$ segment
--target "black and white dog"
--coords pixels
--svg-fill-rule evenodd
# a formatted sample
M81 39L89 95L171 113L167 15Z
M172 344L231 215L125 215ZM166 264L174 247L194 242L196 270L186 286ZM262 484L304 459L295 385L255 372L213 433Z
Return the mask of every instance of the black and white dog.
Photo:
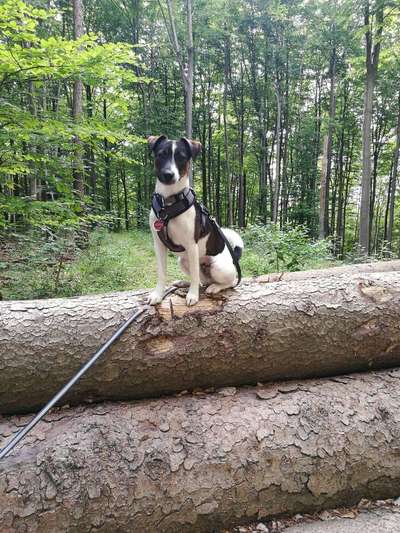
M164 294L166 282L167 254L168 248L176 253L182 270L190 276L190 284L186 299L187 306L195 305L199 299L199 284L208 285L206 292L212 294L234 286L238 279L238 272L225 240L229 243L237 262L244 246L241 237L232 229L222 228L223 235L210 220L207 212L195 199L194 193L189 186L189 172L191 159L195 159L202 147L199 142L182 138L176 141L169 140L165 135L148 137L148 143L154 155L157 180L149 219L157 259L158 281L157 285L150 295L148 301L152 306L160 303Z

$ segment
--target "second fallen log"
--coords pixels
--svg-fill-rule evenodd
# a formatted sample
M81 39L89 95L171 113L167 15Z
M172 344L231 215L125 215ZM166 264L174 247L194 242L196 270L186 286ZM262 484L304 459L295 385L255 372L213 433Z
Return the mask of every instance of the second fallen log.
M400 370L389 370L374 373L278 384L213 394L78 407L60 410L50 415L46 424L36 427L21 446L0 463L0 531L40 533L88 532L209 533L257 519L315 511L341 505L352 505L364 498L396 498L400 491ZM0 421L0 435L9 435L22 422L19 418Z

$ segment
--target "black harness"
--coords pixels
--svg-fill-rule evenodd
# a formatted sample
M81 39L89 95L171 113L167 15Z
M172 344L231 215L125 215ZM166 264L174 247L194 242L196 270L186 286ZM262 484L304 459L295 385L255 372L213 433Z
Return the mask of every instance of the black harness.
M190 188L186 188L181 192L171 196L166 199L161 195L157 193L153 193L152 202L152 208L157 218L154 225L160 239L167 248L172 251L177 253L186 251L183 246L175 244L168 235L168 225L169 221L183 213L194 205L196 212L196 226L199 230L195 236L196 241L205 236L209 233L209 226L214 230L220 241L220 246L217 246L216 251L212 255L216 255L222 252L225 244L229 251L236 269L238 277L237 286L240 282L242 276L239 261L241 250L233 250L231 245L218 224L204 205L197 201L194 190Z

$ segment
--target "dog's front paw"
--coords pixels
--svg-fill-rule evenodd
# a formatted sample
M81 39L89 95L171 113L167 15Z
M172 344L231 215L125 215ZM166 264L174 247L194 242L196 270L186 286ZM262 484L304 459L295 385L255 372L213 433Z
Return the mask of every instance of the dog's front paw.
M151 292L148 298L147 303L151 305L155 305L160 304L163 298L163 294L156 290L155 290Z
M192 306L196 304L199 300L199 293L197 289L197 291L191 290L190 289L186 296L186 302L187 306Z

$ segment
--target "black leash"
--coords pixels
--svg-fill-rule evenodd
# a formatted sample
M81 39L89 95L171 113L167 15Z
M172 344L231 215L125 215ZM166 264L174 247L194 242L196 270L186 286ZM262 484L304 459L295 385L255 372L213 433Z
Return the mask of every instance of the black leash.
M0 460L6 457L12 450L35 426L48 412L73 386L94 364L101 356L122 334L133 322L147 310L147 307L136 311L131 317L126 320L112 336L90 359L87 363L83 365L74 377L45 405L38 414L34 416L28 424L22 428L17 433L6 446L0 449ZM163 298L177 289L177 287L173 286L166 290Z

